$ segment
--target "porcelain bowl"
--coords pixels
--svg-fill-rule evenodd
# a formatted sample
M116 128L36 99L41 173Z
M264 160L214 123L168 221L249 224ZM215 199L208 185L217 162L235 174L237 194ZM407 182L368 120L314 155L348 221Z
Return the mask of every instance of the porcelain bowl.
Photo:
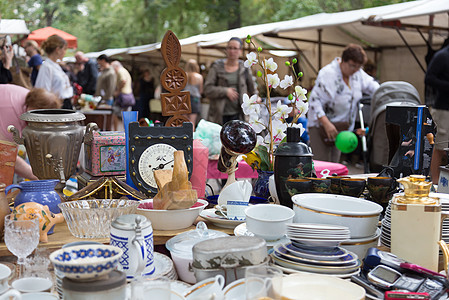
M354 197L331 194L306 193L292 196L292 201L294 205L295 216L294 223L312 223L329 224L345 226L350 229L351 239L369 237L374 235L378 226L379 216L383 209L380 205L373 202Z
M197 203L192 207L187 209L171 210L158 210L154 209L140 208L146 203L151 203L150 207L152 207L153 199L148 199L146 200L142 200L141 203L137 209L136 213L145 216L149 221L150 219L154 231L155 230L173 230L184 229L192 225L199 215L204 208L208 205L207 201L202 199L198 199Z
M358 257L363 258L366 256L366 253L370 247L377 247L378 243L378 240L381 234L381 230L382 229L378 228L373 236L365 237L367 238L362 238L350 239L345 241L340 244L340 247L357 254Z
M50 259L57 271L64 276L72 279L76 279L80 280L97 278L107 274L116 268L123 253L123 250L115 246L109 245L82 245L80 246L74 246L61 249L50 254Z
M110 234L111 222L117 217L122 215L135 213L139 201L132 200L112 199L95 199L91 200L79 200L62 203L58 205L62 212L72 235L79 238L109 238Z
M291 223L295 214L293 210L285 206L272 204L260 204L251 206L245 209L246 221L247 230L264 239L268 241L273 241L282 238L286 233L286 224Z

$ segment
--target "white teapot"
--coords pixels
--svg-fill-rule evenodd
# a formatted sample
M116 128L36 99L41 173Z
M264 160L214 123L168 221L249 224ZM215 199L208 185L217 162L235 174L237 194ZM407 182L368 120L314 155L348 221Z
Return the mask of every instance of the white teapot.
M120 260L118 269L126 273L128 279L134 279L135 277L146 276L153 274L155 269L154 265L153 242L153 230L150 221L144 216L136 214L118 216L111 224L110 244L121 248L124 252Z

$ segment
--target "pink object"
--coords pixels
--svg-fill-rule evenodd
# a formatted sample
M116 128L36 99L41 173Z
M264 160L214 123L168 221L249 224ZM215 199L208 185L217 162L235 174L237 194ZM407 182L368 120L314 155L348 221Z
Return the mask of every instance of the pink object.
M339 176L346 175L348 174L348 170L346 166L342 164L338 163L328 162L324 161L314 160L314 166L316 173L317 177L319 178L323 177L320 172L326 169L330 171L328 176L330 176L335 173Z
M329 176L335 173L338 175L348 175L348 170L346 166L342 164L322 161L314 160L314 165L317 177L322 178L321 171L328 168L329 172ZM251 167L243 160L238 163L238 169L236 173L236 178L257 178L258 176L257 171L253 171ZM218 160L208 160L207 179L227 179L227 173L222 173L218 171L217 166Z
M7 131L7 126L12 125L16 128L21 132L26 126L26 122L19 119L21 115L26 112L25 100L27 93L28 95L29 90L20 86L9 84L0 84L0 93L1 97L0 106L0 140L5 140L10 142L14 142L12 134Z
M207 181L206 175L208 171L208 158L209 152L208 148L203 145L200 140L196 139L193 142L193 168L192 175L190 181L192 184L192 188L197 191L198 198L204 198L205 193L206 179Z
M125 133L117 131L108 131L96 132L93 132L93 141L85 143L85 171L93 176L116 175L124 175L126 171L126 152Z

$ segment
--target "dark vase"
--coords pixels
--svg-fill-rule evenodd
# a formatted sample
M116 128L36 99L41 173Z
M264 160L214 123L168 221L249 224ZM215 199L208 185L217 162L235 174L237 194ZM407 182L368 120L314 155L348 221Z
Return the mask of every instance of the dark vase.
M274 174L276 189L281 206L282 205L292 208L293 204L290 195L286 186L286 181L289 179L309 177L316 177L313 166L312 153L310 147L300 141L300 129L298 128L288 127L287 132L287 142L280 144L274 154L275 158L274 163Z
M257 170L258 172L258 177L254 185L254 193L257 197L261 197L262 198L267 199L270 197L269 184L269 177L275 172L271 171L267 171Z

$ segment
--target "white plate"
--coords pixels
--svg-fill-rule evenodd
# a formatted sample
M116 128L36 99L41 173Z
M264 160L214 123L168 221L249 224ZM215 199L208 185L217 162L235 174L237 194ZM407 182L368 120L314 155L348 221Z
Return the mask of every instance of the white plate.
M355 272L344 274L322 274L320 275L327 276L331 276L340 278L345 279L347 279L354 275L358 275L360 272L360 270L356 270ZM289 274L299 273L304 274L310 274L310 272L305 272L289 268L281 266L277 264L275 266L282 270L284 273Z
M354 272L359 270L362 262L358 259L354 265L344 266L319 266L306 264L295 262L290 261L278 256L275 252L270 255L276 263L282 266L296 270L309 272L323 274L345 274Z
M331 231L338 230L349 230L348 227L336 225L321 224L315 223L290 223L292 224L287 224L287 228L307 229L308 230L333 230Z
M360 286L348 281L338 278L313 274L293 274L283 278L281 296L288 299L293 298L298 300L321 299L344 300L360 300L365 299L365 290Z
M251 232L247 230L246 223L243 223L234 228L234 235L237 236L253 236L255 235ZM278 240L274 241L266 241L266 243L268 247L272 247L278 244L282 244L290 242L288 238L284 236L284 237Z
M295 238L287 237L294 243L298 243L303 244L307 246L324 247L337 247L343 241L347 239L341 240L343 239L333 239L335 240L329 239L309 239Z
M300 238L307 239L330 239L335 240L337 239L342 240L346 240L350 238L350 234L349 233L341 234L302 234L287 232L287 236L290 238L297 238L302 239Z
M336 266L349 265L354 264L358 260L358 256L356 254L349 251L347 255L339 258L336 260L332 260L310 259L306 258L298 257L289 253L288 249L287 249L282 245L276 245L273 251L281 257L293 262L308 264L313 264L327 266Z
M229 219L222 217L221 217L215 214L216 209L215 211L214 207L209 209L204 209L200 214L201 217L211 222L215 225L219 227L226 228L234 228L238 225L246 221L227 220Z
M342 257L347 256L348 252L349 251L344 248L338 247L338 249L336 249L334 253L324 252L315 251L317 252L311 252L301 251L301 249L295 248L294 249L291 243L285 243L287 244L283 244L284 248L292 254L298 257L301 257L309 259L322 260L337 260Z
M155 270L153 274L147 277L151 278L155 278L163 276L169 277L167 275L173 274L172 273L174 268L173 261L167 256L163 254L156 252L154 252L154 262Z

